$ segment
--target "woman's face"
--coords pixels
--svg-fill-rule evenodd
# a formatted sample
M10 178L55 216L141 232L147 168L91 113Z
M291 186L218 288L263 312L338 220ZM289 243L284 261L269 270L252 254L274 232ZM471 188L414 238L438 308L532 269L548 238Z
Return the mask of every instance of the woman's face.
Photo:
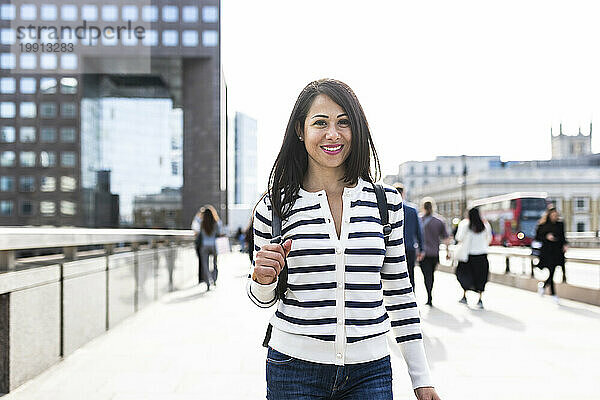
M555 222L558 220L558 212L556 211L552 211L551 213L550 211L549 217L550 221L554 223Z
M349 118L345 111L327 95L321 94L316 96L307 114L304 124L304 132L299 133L303 140L309 157L309 165L316 166L322 168L343 168L343 164L351 150L351 141L352 135Z

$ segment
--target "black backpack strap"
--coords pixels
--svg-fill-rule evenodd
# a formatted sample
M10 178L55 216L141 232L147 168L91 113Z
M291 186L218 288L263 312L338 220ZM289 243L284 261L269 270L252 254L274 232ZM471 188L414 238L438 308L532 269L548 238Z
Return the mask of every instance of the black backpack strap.
M385 190L381 184L373 183L374 190L376 195L377 201L381 222L383 226L383 230L384 238L387 244L388 237L391 233L392 229L389 220L387 204L387 200L385 194Z
M284 297L287 290L287 279L288 275L287 262L286 262L278 277L278 280L275 292L276 299L280 299ZM281 228L281 219L273 209L272 211L272 238L270 243L274 243L282 245ZM272 330L272 326L269 322L263 342L263 347L267 347L270 340Z

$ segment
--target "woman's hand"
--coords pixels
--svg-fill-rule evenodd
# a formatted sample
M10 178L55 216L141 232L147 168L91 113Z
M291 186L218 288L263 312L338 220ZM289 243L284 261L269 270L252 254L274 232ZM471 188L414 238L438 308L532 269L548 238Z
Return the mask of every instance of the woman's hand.
M414 390L416 396L418 400L441 400L440 398L433 387L422 387Z
M253 276L254 280L261 284L270 284L274 282L285 264L285 260L291 249L292 241L289 239L282 244L267 244L261 247L261 249L256 254L254 271Z
M547 233L546 238L548 240L553 242L556 241L556 240L555 236L551 233Z
M562 249L564 254L565 253L568 251L569 247L569 246L565 244L566 245L563 245Z

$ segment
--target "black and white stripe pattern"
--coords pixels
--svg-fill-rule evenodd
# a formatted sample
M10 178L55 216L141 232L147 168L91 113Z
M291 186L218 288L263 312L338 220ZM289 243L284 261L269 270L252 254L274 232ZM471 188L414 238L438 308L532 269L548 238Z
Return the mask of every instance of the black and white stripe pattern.
M357 187L348 189L343 198L344 203L341 237L338 239L328 205L325 192L309 193L301 190L290 217L282 223L282 234L284 239L293 239L292 248L287 259L289 271L286 297L280 301L271 323L281 330L325 341L335 341L340 332L337 326L342 318L346 343L355 343L381 335L392 328L398 344L422 339L420 327L419 314L408 276L403 237L403 210L401 197L394 188L384 184L392 230L386 247L374 190L370 183L360 180ZM254 222L255 252L271 240L271 212L269 202L265 196L256 207ZM274 285L259 285L251 282L247 285L249 298L260 307L269 307L276 303L274 296ZM338 295L343 289L343 296Z

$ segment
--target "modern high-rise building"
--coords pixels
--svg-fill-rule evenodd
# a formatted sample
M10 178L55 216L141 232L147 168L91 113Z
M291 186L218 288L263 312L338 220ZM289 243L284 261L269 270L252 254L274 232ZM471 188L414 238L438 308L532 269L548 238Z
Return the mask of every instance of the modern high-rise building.
M119 213L118 221L126 225L133 222L133 202L135 197L162 193L163 188L181 187L180 224L187 227L199 205L211 203L219 210L226 210L223 128L223 81L220 62L220 2L216 0L161 0L106 4L75 0L37 3L31 1L0 4L0 225L44 225L95 226L100 221L115 221L107 212ZM103 192L108 186L98 181L109 182L110 192ZM178 144L172 135L183 138ZM118 208L112 204L118 196Z

